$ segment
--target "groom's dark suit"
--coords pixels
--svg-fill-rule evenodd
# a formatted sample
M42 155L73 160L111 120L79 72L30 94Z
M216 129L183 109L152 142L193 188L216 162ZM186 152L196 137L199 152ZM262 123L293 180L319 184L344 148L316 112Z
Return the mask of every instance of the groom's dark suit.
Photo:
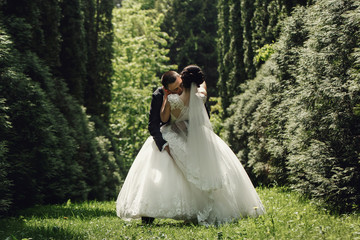
M164 91L161 86L153 92L150 110L149 118L148 129L154 140L159 150L162 151L163 147L166 142L163 138L161 133L160 131L160 127L167 123L163 123L160 118L160 112L163 101Z
M163 101L164 91L162 87L158 87L154 92L153 91L149 117L148 129L156 144L159 150L162 151L163 148L165 143L167 143L163 138L160 129L160 127L168 122L164 123L163 123L160 118L160 112ZM209 117L210 119L210 113L205 103L205 107Z
M160 112L163 101L164 91L162 87L159 87L154 91L152 95L152 99L150 109L149 120L148 125L148 129L154 140L159 150L162 151L164 146L167 142L163 139L162 134L160 131L160 127L165 124L167 124L162 122L160 116ZM150 224L154 221L154 217L142 216L142 223L145 224Z

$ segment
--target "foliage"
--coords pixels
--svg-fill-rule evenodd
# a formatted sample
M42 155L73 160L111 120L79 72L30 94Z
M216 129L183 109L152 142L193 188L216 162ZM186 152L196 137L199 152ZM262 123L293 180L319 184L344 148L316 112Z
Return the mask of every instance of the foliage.
M292 193L280 188L272 188L270 189L257 189L267 210L266 214L256 218L245 218L230 224L208 227L189 224L185 224L181 221L156 219L153 225L142 225L139 220L129 222L119 219L116 215L114 202L100 202L92 201L80 203L73 203L69 201L65 204L57 205L40 206L22 211L20 215L0 220L0 239L7 239L36 239L40 238L53 239L174 239L302 239L359 239L360 221L358 214L344 215L331 215L324 209L318 209L315 205L303 200L300 194Z
M81 8L91 1L29 1L16 0L1 2L0 25L0 92L1 100L0 109L1 113L0 124L1 136L0 143L1 147L0 178L1 184L0 212L17 210L36 204L62 202L69 198L77 200L114 198L114 189L120 185L119 167L121 163L111 135L106 124L106 116L101 114L88 116L85 108L78 103L85 103L84 99L93 96L84 96L87 80L88 49L84 34L89 32L85 23L95 18L84 19ZM111 64L106 69L95 66L94 73L101 76L104 82L99 84L106 85L107 77L102 71L112 74L111 73ZM106 62L112 56L98 49L98 55L90 55L95 59ZM107 1L97 1L99 10L97 14L111 9L111 5L105 6ZM98 23L92 34L97 35L103 32L110 31ZM99 93L109 100L110 96L97 85ZM107 23L111 17L105 14L102 18ZM102 101L98 107L106 106L106 101ZM98 40L109 35L103 34Z
M216 84L218 76L217 69L217 51L216 47L217 27L217 1L213 0L194 1L192 0L173 0L165 13L165 18L161 27L162 31L167 33L170 37L169 46L170 51L168 55L172 64L178 64L178 71L181 72L184 67L191 64L196 64L202 68L206 75L206 79L210 96L217 96L216 88Z
M301 114L293 114L294 121L299 124L296 128L295 138L291 139L290 145L289 168L292 173L290 179L294 188L303 193L322 199L333 206L338 210L351 210L360 206L360 186L354 182L359 182L360 167L359 162L359 151L360 117L354 114L353 109L360 101L359 95L360 91L359 78L359 66L355 63L360 60L356 54L359 43L360 30L359 26L360 14L360 4L356 1L321 1L308 12L306 26L309 36L301 52L301 56L299 60L300 66L297 79L299 85L297 89L298 94L294 102ZM295 129L293 125L289 129L292 133ZM304 180L304 171L307 175Z
M73 172L78 167L70 165L70 160L60 148L64 146L67 147L67 156L71 156L73 152L73 147L69 146L70 139L65 139L61 132L66 134L67 128L60 124L61 119L58 112L47 98L44 92L37 83L32 82L24 73L24 65L19 64L20 60L14 56L19 55L16 51L11 49L11 45L7 44L8 51L4 58L8 61L2 63L1 86L1 94L6 100L8 119L13 127L2 136L7 140L8 150L6 158L9 165L8 180L13 181L13 186L11 190L16 206L21 207L27 206L37 202L49 201L51 199L62 198L61 194L68 194L66 187L71 190L71 185L67 182L68 186L60 184L58 180L65 171L65 164L66 162ZM64 127L61 131L58 127ZM68 182L71 179L63 179ZM84 189L78 189L81 193Z
M0 140L0 214L4 213L10 208L12 201L12 195L10 189L12 184L8 177L8 174L10 165L6 158L8 150L7 145L7 140L2 137ZM9 116L7 115L8 107L6 107L4 98L0 98L0 131L3 135L7 133L11 127L11 123L9 121ZM6 41L2 35L2 41ZM7 49L1 49L0 51L2 51Z
M112 21L112 13L114 6L114 0L103 0L99 1L89 0L85 0L90 3L83 5L83 11L88 14L85 20L85 25L87 44L87 81L84 92L85 92L85 105L88 114L95 116L102 120L107 126L109 123L112 82L113 68L112 64L113 54L113 43L114 35Z
M227 108L230 104L232 96L231 96L227 86L227 81L229 78L231 66L231 58L229 57L230 35L230 22L229 15L230 7L228 1L220 0L218 3L218 38L217 42L218 62L218 69L219 77L218 81L219 95L221 99L222 106L224 110L224 118L228 117Z
M84 87L86 83L86 62L87 62L85 38L84 22L84 18L81 12L81 0L63 0L61 3L61 13L62 17L60 23L60 30L62 38L60 56L61 65L60 70L61 74L66 81L67 85L72 96L74 96L82 105L84 101Z
M218 79L219 95L222 99L222 103L224 110L224 118L229 118L228 108L231 103L233 97L245 91L239 86L247 80L255 78L255 73L264 62L255 60L255 52L259 51L273 42L278 39L283 19L290 14L294 6L310 4L312 1L304 0L286 1L270 0L266 1L260 0L238 0L230 1L222 0L218 2L218 37L217 45L219 81Z
M346 0L342 1L322 0L307 8L298 8L285 22L278 42L273 45L274 52L257 74L256 78L243 85L244 93L236 97L231 109L232 115L226 123L227 139L246 167L257 177L257 181L267 184L274 182L289 184L297 191L326 203L334 211L351 211L360 205L360 188L354 183L359 182L359 117L355 110L359 103L359 56L358 52L359 40L359 5L356 1Z
M265 44L263 47L256 51L257 53L257 55L255 57L256 62L258 63L262 62L266 62L274 52L273 45L274 44Z
M121 156L125 162L125 172L130 166L140 148L149 135L147 128L152 92L157 86L161 85L159 76L166 71L176 68L176 65L167 65L168 60L167 53L168 35L160 30L160 26L163 20L163 15L152 9L142 9L142 5L128 1L123 1L123 7L114 10L114 27L115 35L114 48L115 50L113 64L114 72L113 81L111 109L111 128L113 133L117 136L119 146L121 150Z
M219 97L212 97L209 99L210 111L210 120L213 130L217 135L221 135L223 131L223 123L222 119L223 111L221 104L221 98Z

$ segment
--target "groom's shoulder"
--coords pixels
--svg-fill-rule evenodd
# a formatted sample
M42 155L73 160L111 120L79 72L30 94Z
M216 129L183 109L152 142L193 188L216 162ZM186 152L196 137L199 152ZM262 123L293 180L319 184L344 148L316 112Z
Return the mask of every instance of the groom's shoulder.
M163 89L162 87L158 87L158 88L154 90L153 95L154 96L163 95L164 94Z

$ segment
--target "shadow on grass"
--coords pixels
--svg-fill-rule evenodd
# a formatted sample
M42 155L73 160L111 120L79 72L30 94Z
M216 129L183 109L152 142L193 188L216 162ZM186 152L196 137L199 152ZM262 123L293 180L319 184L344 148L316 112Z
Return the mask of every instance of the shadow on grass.
M16 218L12 218L5 221L4 219L0 220L0 225L2 225L0 229L0 239L14 240L27 239L85 239L85 236L76 231L72 229L66 229L59 227L55 225L43 226L28 226L24 220L14 219Z
M53 205L37 206L22 210L17 213L16 216L4 218L0 219L0 239L18 240L19 239L83 239L87 238L71 225L67 225L65 229L61 223L54 223L44 224L40 222L50 219L58 219L63 221L67 221L67 219L77 219L87 221L95 218L106 217L116 217L115 209L113 210L106 210L105 206L84 203L84 204ZM40 224L34 224L34 221ZM32 224L27 224L28 222L32 222Z
M155 219L154 223L150 224L142 224L140 220L136 221L136 225L137 227L154 228L165 228L163 227L170 228L183 228L192 227L190 228L196 227L200 227L202 226L196 223L180 220L168 219Z
M51 205L35 207L30 208L19 212L19 216L29 217L50 218L55 218L53 219L62 218L74 218L72 217L83 219L85 220L100 217L112 217L116 216L115 207L113 211L111 210L105 210L101 208L97 207L93 207L85 205L80 205L72 204L68 206L64 205Z

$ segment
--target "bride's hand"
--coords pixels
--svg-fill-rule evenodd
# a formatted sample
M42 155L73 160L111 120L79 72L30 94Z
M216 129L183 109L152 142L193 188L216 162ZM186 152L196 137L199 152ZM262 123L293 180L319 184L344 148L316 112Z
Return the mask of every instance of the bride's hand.
M172 93L164 87L163 88L164 94L164 98L167 98L168 95Z
M165 123L166 122L169 120L170 116L170 112L171 110L169 102L167 100L167 95L168 97L167 91L168 90L164 89L165 92L162 105L160 111L160 117L161 121Z

